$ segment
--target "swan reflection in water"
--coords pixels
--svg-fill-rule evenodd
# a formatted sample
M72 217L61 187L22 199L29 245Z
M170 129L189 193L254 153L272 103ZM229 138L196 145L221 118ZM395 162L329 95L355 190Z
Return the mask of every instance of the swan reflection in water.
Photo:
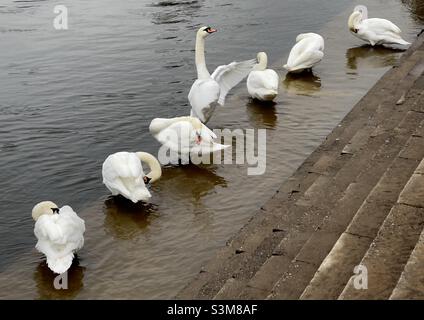
M394 66L398 61L401 55L404 50L400 50L392 49L381 46L362 45L362 46L350 48L346 51L347 68L352 70L356 70L360 68L381 68Z
M305 71L301 73L296 74L290 73L287 74L283 84L287 92L291 94L300 95L305 95L309 96L314 94L321 90L321 79L312 72Z
M154 203L160 203L163 211L166 212L171 208L184 206L189 210L201 206L203 197L212 191L218 186L227 187L226 179L216 174L213 166L204 167L191 164L187 165L171 166L166 166L162 168L162 177L151 187L155 189L152 197L149 202L139 202L135 204L121 196L111 196L105 200L103 210L105 215L104 222L105 231L116 239L127 240L134 239L141 234L148 232L149 225L159 216L159 207ZM162 195L167 198L161 199Z
M216 174L216 168L212 165L195 165L190 163L190 164L178 166L171 166L163 168L163 178L157 182L157 187L163 190L161 193L168 195L169 198L162 200L165 201L175 201L176 206L181 200L194 204L198 204L203 197L212 191L218 186L227 187L227 182L224 178Z
M140 234L146 232L148 226L155 217L157 217L157 206L150 203L139 202L135 204L122 196L118 195L119 196L111 196L105 200L103 210L105 214L104 225L105 231L116 239L127 240L133 239Z
M76 297L79 293L83 287L83 282L85 267L80 266L79 260L76 255L71 266L67 272L67 281L68 285L67 289L55 289L54 284L55 278L59 275L52 272L47 265L46 260L39 263L34 272L33 278L35 282L39 298L40 299L72 299Z
M250 99L246 105L247 114L249 122L252 127L269 129L274 128L277 124L278 119L276 107L277 103L273 101L269 102L265 102L254 99Z

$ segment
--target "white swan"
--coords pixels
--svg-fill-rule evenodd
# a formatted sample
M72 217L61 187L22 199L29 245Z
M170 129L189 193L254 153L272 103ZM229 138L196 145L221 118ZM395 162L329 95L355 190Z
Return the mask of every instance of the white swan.
M274 100L278 93L279 81L279 76L275 71L271 69L267 69L267 56L265 52L259 52L257 55L257 60L258 62L250 73L247 79L247 88L250 95L253 98L264 101L270 101Z
M153 119L149 127L149 130L156 140L166 147L179 155L193 153L206 155L226 148L230 146L220 144L212 141L218 137L196 117L186 116L168 119L162 118L157 118Z
M367 42L373 46L378 45L408 45L411 44L400 37L401 32L400 28L390 21L385 19L373 18L368 19L368 12L367 7L361 5L356 7L350 16L348 22L349 29L353 35L362 40Z
M85 222L75 213L71 207L65 206L59 209L56 204L50 201L45 201L35 205L32 211L32 216L35 221L34 233L38 240L35 248L46 256L48 267L55 273L61 274L67 271L71 266L75 252L83 247L84 242Z
M252 69L256 62L255 59L239 62L233 62L227 65L220 66L210 75L205 63L205 37L217 31L209 27L202 27L197 31L195 53L195 60L197 72L197 77L190 90L188 97L191 107L191 116L199 118L202 122L206 123L212 115L218 103L224 106L225 98L229 91L246 77Z
M145 184L156 182L160 178L162 173L160 164L154 156L145 152L137 152L133 153L127 152L117 152L107 157L103 164L102 169L103 182L107 188L111 191L112 195L116 195L120 194L135 203L142 201L147 201L151 196L151 195ZM145 162L149 166L150 170L149 174L145 174L141 162Z
M293 73L301 72L307 69L310 69L319 63L323 59L324 55L324 41L323 37L315 33L306 33L302 34L299 34L296 39L296 43L292 49L289 56L288 61L284 68Z

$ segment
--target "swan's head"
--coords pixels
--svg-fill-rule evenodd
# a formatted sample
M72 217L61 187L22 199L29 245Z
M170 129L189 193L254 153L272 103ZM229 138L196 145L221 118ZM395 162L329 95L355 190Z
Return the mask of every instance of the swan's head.
M144 162L149 166L150 170L149 174L144 175L143 180L145 184L153 183L160 179L160 178L162 174L161 166L158 160L152 155L146 152L136 152L136 154L140 160L140 161Z
M213 33L217 32L217 30L212 28L208 26L204 26L198 29L197 35L203 38L205 38L209 35Z
M32 216L35 221L37 221L39 217L45 214L50 215L57 213L59 213L59 209L57 205L54 203L50 201L43 201L34 206L32 210Z
M202 130L203 126L201 121L198 118L194 117L190 117L191 123L194 129L195 139L196 144L200 144L202 141Z
M357 33L358 31L358 25L362 19L362 12L360 11L354 11L350 16L348 22L348 26L350 31L354 33Z

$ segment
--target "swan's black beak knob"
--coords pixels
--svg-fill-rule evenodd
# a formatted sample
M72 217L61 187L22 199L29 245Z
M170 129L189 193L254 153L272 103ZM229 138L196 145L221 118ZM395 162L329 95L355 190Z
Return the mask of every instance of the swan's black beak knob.
M145 184L148 184L151 180L152 179L146 176L144 176L143 179Z
M51 209L55 215L55 213L59 214L59 208L51 208Z

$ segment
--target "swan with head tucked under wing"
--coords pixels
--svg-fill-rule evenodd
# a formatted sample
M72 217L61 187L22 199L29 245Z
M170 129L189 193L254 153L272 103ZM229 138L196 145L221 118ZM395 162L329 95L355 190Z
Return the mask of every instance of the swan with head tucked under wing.
M259 52L257 55L257 60L258 62L250 73L247 79L247 88L249 93L252 98L257 99L263 101L270 101L274 100L278 93L279 81L279 76L275 71L271 69L267 69L267 56L265 52Z
M223 106L225 102L225 98L229 91L244 79L252 69L256 63L255 59L238 62L233 62L227 65L219 66L211 75L206 67L205 54L205 37L217 31L210 27L201 27L197 32L196 38L195 55L195 60L197 72L197 77L190 90L188 97L191 107L191 116L196 117L205 123L210 119L218 104Z
M152 155L145 152L137 152L133 153L129 152L117 152L107 157L103 164L102 169L103 182L107 188L111 191L112 195L116 195L120 194L134 203L141 201L146 201L151 198L151 194L147 188L146 185L153 183L161 177L162 172L160 162ZM150 167L150 172L146 175L143 170L142 162L146 163Z
M38 240L36 247L37 250L45 255L47 259L47 265L55 273L61 274L67 271L73 263L74 253L83 247L84 243L85 222L75 213L71 207L65 206L59 209L57 205L50 201L44 201L37 204L32 210L32 216L35 221L34 233Z
M406 41L400 36L401 32L400 28L390 21L385 19L375 18L368 18L368 11L366 6L361 5L356 7L355 7L353 12L350 16L348 22L348 26L351 33L358 38L369 43L371 46L380 45L400 45L404 46L411 44Z
M211 153L222 150L229 147L229 145L224 145L214 142L217 137L215 133L202 123L197 117L185 116L183 117L179 117L167 119L163 118L156 118L152 120L150 125L149 130L156 140L160 142L165 147L179 155L187 155L194 153L201 155L211 154Z
M306 33L302 34L299 34L296 39L296 43L291 50L287 63L284 68L293 73L299 73L305 70L311 69L319 63L323 59L324 55L324 41L323 37L318 34L314 33Z

